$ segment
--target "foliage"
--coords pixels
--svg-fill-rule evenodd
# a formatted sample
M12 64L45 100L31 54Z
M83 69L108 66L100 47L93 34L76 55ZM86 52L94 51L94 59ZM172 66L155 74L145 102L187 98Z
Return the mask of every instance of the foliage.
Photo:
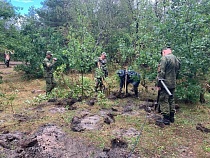
M97 99L97 104L102 108L107 108L108 107L107 100L107 99L104 93L100 92L98 92Z
M73 97L74 98L78 98L82 96L82 95L88 97L92 96L94 92L94 91L93 87L94 83L90 78L85 77L84 76L82 80L82 77L80 77L78 81L79 82L70 82L68 86L69 86L70 92L69 90L69 95ZM82 94L82 90L83 92L85 94ZM82 81L83 79L83 83L82 85Z
M0 102L3 106L7 105L5 106L10 106L11 108L12 113L14 114L15 113L13 105L14 101L17 97L18 90L17 89L13 91L12 92L12 93L8 95L5 94L0 92L0 98L1 98Z
M98 78L104 78L105 76L104 75L104 71L100 68L96 68L95 71L95 77Z
M186 82L181 84L183 85L178 87L178 94L179 98L194 102L199 99L199 95L203 89L202 84L206 79L206 73L210 70L208 69L210 60L209 55L209 44L210 44L208 39L210 38L209 33L209 29L208 24L209 16L206 16L207 12L203 12L203 7L204 3L209 7L210 3L206 1L204 1L201 3L195 0L192 1L180 1L179 3L175 1L171 5L172 9L168 11L167 17L167 21L161 27L163 28L161 34L162 38L165 38L168 43L170 43L174 50L174 54L178 56L181 60L181 71L180 76L183 81ZM183 90L185 90L185 94L183 94Z
M41 63L35 62L34 64L26 65L25 64L17 65L15 68L16 71L22 71L26 73L24 75L23 78L28 80L30 79L37 78L42 78L43 76L43 69L40 64Z
M15 15L15 11L14 8L9 2L5 1L0 1L0 7L1 5L0 10L0 15L1 19L7 19L13 17Z
M78 98L82 96L89 97L90 95L91 97L94 92L93 86L94 84L93 80L87 77L85 77L81 75L79 77L77 76L68 76L64 75L65 66L67 66L64 64L60 66L59 66L54 73L55 77L55 78L57 81L57 88L56 88L52 91L52 95L60 98L67 97L72 96L70 97L77 98ZM77 79L75 80L71 80L71 77ZM77 78L78 77L78 80Z
M18 26L16 25L18 17L18 16L16 13L16 9L9 1L5 0L6 1L0 1L0 52L2 57L3 55L3 53L7 50L14 50L15 46L16 46L17 40L19 36L19 31L17 30Z
M7 48L15 51L14 57L25 64L17 68L24 72L29 78L42 76L42 67L40 66L47 50L51 50L58 59L56 66L58 67L62 65L64 67L63 72L75 69L83 74L92 70L95 66L94 60L102 51L106 51L108 55L108 61L117 63L121 66L132 66L136 72L140 73L144 84L155 79L157 71L157 66L160 59L160 50L167 45L171 46L175 55L181 59L182 67L179 79L184 82L178 85L177 92L178 99L188 101L196 102L199 98L198 94L203 92L203 88L202 83L210 78L205 74L209 73L209 54L210 42L209 24L210 18L209 14L210 2L207 0L177 0L171 1L167 0L161 1L141 0L132 1L122 0L118 1L114 0L103 1L95 0L89 1L67 0L60 1L54 0L44 0L41 8L37 9L32 8L26 17L22 17L21 27L17 28L14 23L18 18L16 12L17 8L13 7L8 1L1 1L0 27L0 46L2 51Z
M116 84L117 85L117 89L120 81L120 80L117 74L113 74L112 76L110 75L104 79L105 85L106 83L111 90L114 88L115 88Z
M87 31L84 35L84 37L82 37L75 32L76 33L72 32L71 33L68 37L71 42L69 42L68 46L68 50L66 51L65 52L69 59L71 59L70 64L70 66L71 68L79 70L81 72L86 72L91 70L91 69L94 65L94 59L96 56L94 51L94 47L95 45L94 40L88 32Z
M202 87L195 82L194 83L192 82L186 83L188 82L182 82L182 83L178 85L177 90L176 97L180 100L182 100L186 102L186 103L191 102L195 102L199 99L200 95L200 90Z

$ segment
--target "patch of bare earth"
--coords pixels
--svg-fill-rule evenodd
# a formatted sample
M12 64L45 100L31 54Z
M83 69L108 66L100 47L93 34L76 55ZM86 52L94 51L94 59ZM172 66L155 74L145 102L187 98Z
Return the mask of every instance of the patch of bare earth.
M112 92L105 104L111 104L110 108L103 108L99 103L96 97L83 100L70 97L66 98L53 98L46 101L36 102L32 102L33 98L39 95L44 95L45 81L39 80L23 81L20 77L20 73L14 72L12 68L0 69L4 81L1 85L1 93L5 94L5 97L1 97L0 130L0 157L7 157L16 158L20 157L31 158L91 158L127 158L150 157L159 158L164 157L185 158L190 157L194 158L201 157L209 157L210 139L208 131L209 128L208 124L210 119L208 113L204 113L203 122L201 118L197 119L193 118L188 112L181 109L177 112L175 122L169 126L162 128L155 125L155 120L161 117L154 110L154 91L150 92L146 92L141 88L141 99L133 97L132 93L126 96L117 94L116 92ZM14 102L7 102L11 95L14 95Z

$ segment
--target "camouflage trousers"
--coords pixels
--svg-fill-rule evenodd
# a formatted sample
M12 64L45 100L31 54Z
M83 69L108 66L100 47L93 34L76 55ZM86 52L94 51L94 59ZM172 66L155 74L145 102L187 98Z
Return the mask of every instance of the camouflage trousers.
M174 97L173 98L174 94L175 88L171 89L169 89L172 94L172 96L169 96L165 89L162 88L160 91L159 102L161 114L166 115L170 115L170 113L174 113L175 112Z
M55 82L54 77L45 77L46 83L46 94L49 94L56 85L56 80Z
M95 90L96 92L99 86L100 90L101 92L103 88L103 85L102 78L95 78Z

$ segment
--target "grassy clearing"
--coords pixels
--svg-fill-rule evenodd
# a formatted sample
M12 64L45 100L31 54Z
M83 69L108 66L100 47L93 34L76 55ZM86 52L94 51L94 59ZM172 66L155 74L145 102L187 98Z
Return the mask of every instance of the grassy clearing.
M21 75L9 70L12 72L8 74L2 73L4 82L0 85L1 89L0 106L0 110L2 110L0 117L1 132L6 130L13 131L31 132L35 131L38 127L47 123L52 123L60 125L68 134L79 139L83 139L87 140L87 143L94 144L101 148L110 147L110 140L116 137L120 137L124 139L128 142L128 149L133 149L134 145L137 141L137 146L135 148L135 152L139 153L142 157L146 157L183 158L189 157L198 158L210 157L210 139L209 134L196 130L197 123L201 123L210 129L210 94L206 93L206 103L201 105L202 104L190 105L180 104L181 109L177 112L175 123L162 129L148 121L144 124L146 113L144 110L139 110L138 107L134 108L134 113L131 115L122 114L115 112L118 114L115 118L115 123L109 124L111 125L104 124L100 130L88 131L77 133L70 130L70 122L73 116L77 115L83 110L91 112L93 114L98 114L99 110L103 108L104 109L116 108L120 111L130 102L135 105L139 105L143 102L135 98L128 98L112 100L105 98L103 94L94 95L99 101L93 106L86 105L86 102L81 102L77 103L77 110L67 111L60 113L53 113L49 112L52 106L43 106L41 110L38 107L40 103L44 104L45 100L44 96L45 82L44 80L35 80L27 81L21 80ZM133 128L139 131L143 127L143 130L138 140L137 139L137 135L129 137L119 136L119 130L126 130ZM149 88L147 93L144 88L140 87L141 95L140 100L147 100L148 97L155 99L155 91L151 88ZM26 121L21 122L14 117L13 112L30 118ZM41 94L30 92L33 90L42 90ZM117 89L116 83L113 84L113 89ZM69 80L73 80L73 78L70 74L69 79ZM87 76L91 78L91 75Z

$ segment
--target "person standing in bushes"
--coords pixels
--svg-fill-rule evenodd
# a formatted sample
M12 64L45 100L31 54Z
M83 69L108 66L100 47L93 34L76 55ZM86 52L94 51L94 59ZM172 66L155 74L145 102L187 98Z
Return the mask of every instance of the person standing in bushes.
M158 79L159 99L160 110L161 114L163 117L159 120L156 121L156 123L162 123L166 125L169 125L174 122L175 107L174 102L174 93L176 86L176 81L180 67L180 62L175 55L172 54L172 51L170 47L167 47L162 50L162 56L158 69L158 73L157 77ZM173 95L169 96L169 95L163 86L161 85L160 80L163 80L165 84L171 93Z
M47 51L45 59L43 61L44 73L44 77L46 81L46 95L50 94L52 90L56 85L56 82L53 75L54 70L53 69L54 65L57 60L58 59L54 58L52 60L52 55L54 55L50 52L52 51Z
M104 51L99 58L98 56L98 59L94 62L96 62L97 68L95 72L95 92L99 91L98 90L98 87L100 87L100 91L102 91L102 87L104 86L103 83L103 79L107 77L108 77L107 61L106 57L107 57L106 53Z
M9 67L10 61L10 52L6 52L5 50L4 58L5 58L4 62L5 62L6 67Z

